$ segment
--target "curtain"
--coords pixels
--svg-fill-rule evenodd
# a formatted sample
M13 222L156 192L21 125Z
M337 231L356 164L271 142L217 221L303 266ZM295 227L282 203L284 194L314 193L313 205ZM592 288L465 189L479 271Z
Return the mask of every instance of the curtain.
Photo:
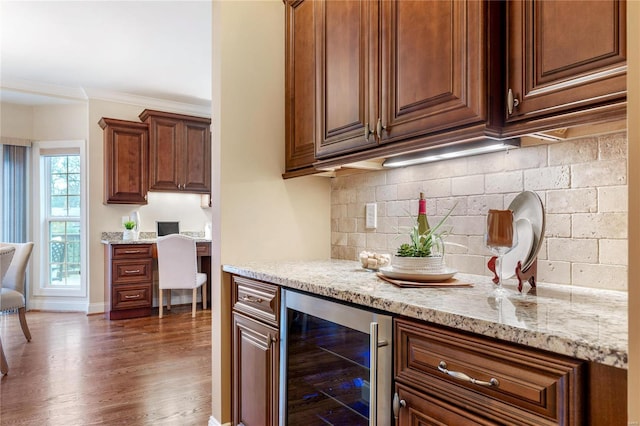
M27 185L28 169L29 147L25 146L2 144L2 181L2 240L6 242L22 243L27 241L27 227L28 215L27 209L28 189Z

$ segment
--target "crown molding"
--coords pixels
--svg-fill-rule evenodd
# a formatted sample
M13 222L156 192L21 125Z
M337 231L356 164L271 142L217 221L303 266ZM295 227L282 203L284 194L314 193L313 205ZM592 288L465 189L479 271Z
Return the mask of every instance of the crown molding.
M100 100L123 103L133 105L142 105L149 109L165 110L169 110L173 112L194 115L199 115L207 118L211 116L211 101L205 100L198 104L194 104L170 100L142 96L125 93L92 88L86 88L85 91L87 95L88 99L93 99Z
M85 103L92 99L142 106L149 109L166 110L174 112L207 117L211 117L211 100L199 100L197 104L142 96L126 93L101 89L62 86L23 80L13 80L1 79L0 84L0 91L25 99L20 103L35 105L72 103L81 102Z

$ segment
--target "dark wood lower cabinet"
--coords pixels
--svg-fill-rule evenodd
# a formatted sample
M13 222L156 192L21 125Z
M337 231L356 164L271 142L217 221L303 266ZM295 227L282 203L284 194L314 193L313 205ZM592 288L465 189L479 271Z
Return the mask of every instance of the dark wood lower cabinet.
M394 324L396 397L395 412L399 425L576 425L593 425L622 426L626 424L626 370L571 358L412 320L396 319Z
M278 286L241 277L234 276L232 289L233 311L232 386L233 390L232 403L232 425L256 426L279 425L279 368L280 356L279 333L279 308L280 294Z
M278 377L279 359L278 330L234 312L233 317L233 351L234 355L233 378L234 405L233 410L233 424L247 426L278 425Z

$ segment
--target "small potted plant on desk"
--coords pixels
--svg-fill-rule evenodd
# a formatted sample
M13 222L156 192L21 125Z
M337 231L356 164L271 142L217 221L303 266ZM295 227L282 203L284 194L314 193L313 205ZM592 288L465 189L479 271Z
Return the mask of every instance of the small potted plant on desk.
M137 225L135 221L127 221L123 224L126 230L124 230L122 239L125 240L137 240L138 235L138 231L135 230L136 225Z

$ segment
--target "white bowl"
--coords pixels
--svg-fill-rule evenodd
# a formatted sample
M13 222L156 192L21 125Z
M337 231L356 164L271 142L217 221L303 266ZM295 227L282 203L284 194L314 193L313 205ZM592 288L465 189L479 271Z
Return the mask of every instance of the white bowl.
M436 273L442 271L445 266L442 256L412 257L401 257L394 254L392 261L392 266L394 270L407 271L411 271L432 272Z

